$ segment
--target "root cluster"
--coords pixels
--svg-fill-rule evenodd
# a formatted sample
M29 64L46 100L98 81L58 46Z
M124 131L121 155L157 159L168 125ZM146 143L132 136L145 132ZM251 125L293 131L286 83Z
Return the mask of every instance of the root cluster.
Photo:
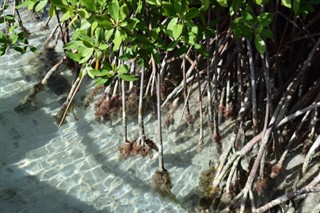
M161 192L170 192L172 185L170 176L169 172L165 169L157 169L155 173L152 177L152 185L155 190Z
M127 158L140 155L141 157L145 157L147 156L152 157L153 155L153 151L158 151L158 149L154 142L153 141L149 139L145 139L143 144L139 140L133 141L127 141L121 144L118 148L118 152L120 159L127 159Z
M121 97L119 96L113 96L110 98L109 99L106 95L102 95L99 99L95 105L95 114L97 121L101 122L104 121L109 120L118 116L121 111Z

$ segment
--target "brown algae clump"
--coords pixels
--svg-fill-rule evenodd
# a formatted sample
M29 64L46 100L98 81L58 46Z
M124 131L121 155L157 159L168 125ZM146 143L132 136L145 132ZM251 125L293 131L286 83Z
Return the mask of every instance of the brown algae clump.
M172 187L171 179L169 173L166 169L157 169L155 173L152 177L152 183L153 187L156 191L163 192L170 192L170 191Z
M218 192L218 188L214 189L212 185L212 182L214 178L216 170L216 169L214 166L209 169L202 172L200 176L199 183L200 188L202 192L203 192L205 197L209 198L213 198L216 194Z

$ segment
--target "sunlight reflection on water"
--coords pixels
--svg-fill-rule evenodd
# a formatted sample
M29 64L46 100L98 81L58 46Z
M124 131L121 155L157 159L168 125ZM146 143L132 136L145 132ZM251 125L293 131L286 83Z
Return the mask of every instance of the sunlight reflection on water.
M22 75L17 67L31 69L21 60L17 60L16 53L2 57L0 68L2 66L1 76L5 77L5 81L1 80L0 90L2 99L8 100L0 111L7 116L15 116L19 119L8 123L3 130L16 129L22 139L15 138L22 146L18 149L11 148L5 152L23 152L22 156L17 157L17 162L6 165L16 174L15 179L8 179L13 175L5 172L6 187L13 187L17 182L25 186L19 189L20 197L24 202L17 204L17 208L23 207L33 199L37 199L44 203L41 209L33 209L33 212L45 212L50 209L59 212L60 207L48 204L46 199L55 199L60 200L60 206L69 206L71 212L78 212L72 208L80 205L73 198L80 201L83 205L81 212L91 212L101 210L105 212L132 212L136 210L140 212L185 212L181 205L168 199L164 199L151 188L150 179L158 165L157 158L159 154L155 153L152 159L136 157L125 161L120 161L117 152L118 146L122 140L122 125L120 121L111 121L104 124L96 124L92 107L85 112L79 109L80 120L76 121L72 115L66 119L70 122L58 129L55 125L52 116L58 111L57 96L46 90L38 100L39 106L44 106L33 111L28 111L18 114L12 110L19 102L21 97L16 97L17 93L22 92L26 95L35 81L28 82L21 79ZM195 145L197 141L197 129L178 133L174 127L169 130L164 130L164 152L165 163L172 177L173 187L172 191L181 200L196 188L201 170L207 169L209 160L216 162L218 157L213 154L215 150L208 144L210 140L207 131L205 137L208 150L200 154L195 153ZM157 141L155 116L150 114L144 118L146 134L153 140ZM130 139L136 139L138 135L138 125L134 122L129 122L128 130ZM40 48L42 43L36 43L44 40L50 31L40 33L30 41ZM34 24L28 17L26 23L27 28L33 31L39 30L41 23ZM26 177L35 177L32 183L26 184ZM198 162L192 159L197 155L204 155ZM33 197L28 195L28 190L36 191ZM2 162L6 163L7 159L3 157ZM60 192L67 196L62 198ZM49 193L51 197L46 197Z

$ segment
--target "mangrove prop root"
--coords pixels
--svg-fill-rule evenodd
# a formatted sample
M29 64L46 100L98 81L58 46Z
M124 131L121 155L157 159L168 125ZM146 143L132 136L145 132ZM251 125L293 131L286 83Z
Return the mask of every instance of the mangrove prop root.
M311 188L304 188L300 190L293 192L288 193L282 196L277 198L278 199L273 200L270 202L261 207L260 207L255 211L258 213L262 213L267 211L275 206L280 205L280 204L285 202L289 200L291 200L297 197L298 196L305 194L314 193L320 192L320 188L317 188L313 187Z
M21 104L15 108L17 109L24 108L22 107L30 103L33 105L35 105L36 101L36 96L39 92L43 91L45 86L47 85L48 81L51 76L59 67L66 59L66 57L63 57L60 61L51 68L46 74L41 81L36 84L32 87L32 89L29 94L24 97L21 101Z

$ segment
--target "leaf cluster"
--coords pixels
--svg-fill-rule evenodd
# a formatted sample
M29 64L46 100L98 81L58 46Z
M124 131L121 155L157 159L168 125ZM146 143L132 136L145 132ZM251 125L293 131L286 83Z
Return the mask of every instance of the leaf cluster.
M9 6L10 5L6 4L0 10L0 26L3 25L2 31L0 31L0 56L4 55L5 54L7 50L11 48L20 53L23 54L29 49L34 52L37 51L35 47L29 44L26 31L20 30L19 31L19 26L16 22L16 18L14 15L5 13Z
M273 35L269 27L273 20L272 12L266 12L256 15L252 4L245 0L240 1L234 0L230 1L224 0L213 1L205 0L198 1L188 0L102 0L98 1L90 0L25 0L18 8L26 7L30 10L40 12L48 6L50 16L61 15L61 22L66 22L72 33L72 40L64 46L67 56L82 65L82 74L88 74L91 78L96 79L98 84L107 84L116 76L127 81L136 80L136 76L129 75L127 66L120 65L109 59L114 56L124 61L136 60L141 66L148 66L151 54L158 64L165 53L173 52L176 57L185 54L191 48L205 57L209 56L209 51L205 45L208 38L213 38L217 33L217 26L221 20L219 17L213 18L211 14L219 13L229 17L231 30L236 39L245 38L253 40L257 51L261 54L265 53L267 39L272 39ZM313 11L313 5L318 4L314 1L286 0L281 1L283 6L292 10L295 15L306 15ZM17 51L26 52L27 40L23 38L21 34L16 34L14 25L8 36L0 33L0 41L5 44L0 47L3 55L4 49L17 43L23 43L26 47L13 46ZM267 0L254 0L255 7L265 6L271 2ZM14 17L5 16L0 19L10 22ZM119 52L122 46L124 51Z

